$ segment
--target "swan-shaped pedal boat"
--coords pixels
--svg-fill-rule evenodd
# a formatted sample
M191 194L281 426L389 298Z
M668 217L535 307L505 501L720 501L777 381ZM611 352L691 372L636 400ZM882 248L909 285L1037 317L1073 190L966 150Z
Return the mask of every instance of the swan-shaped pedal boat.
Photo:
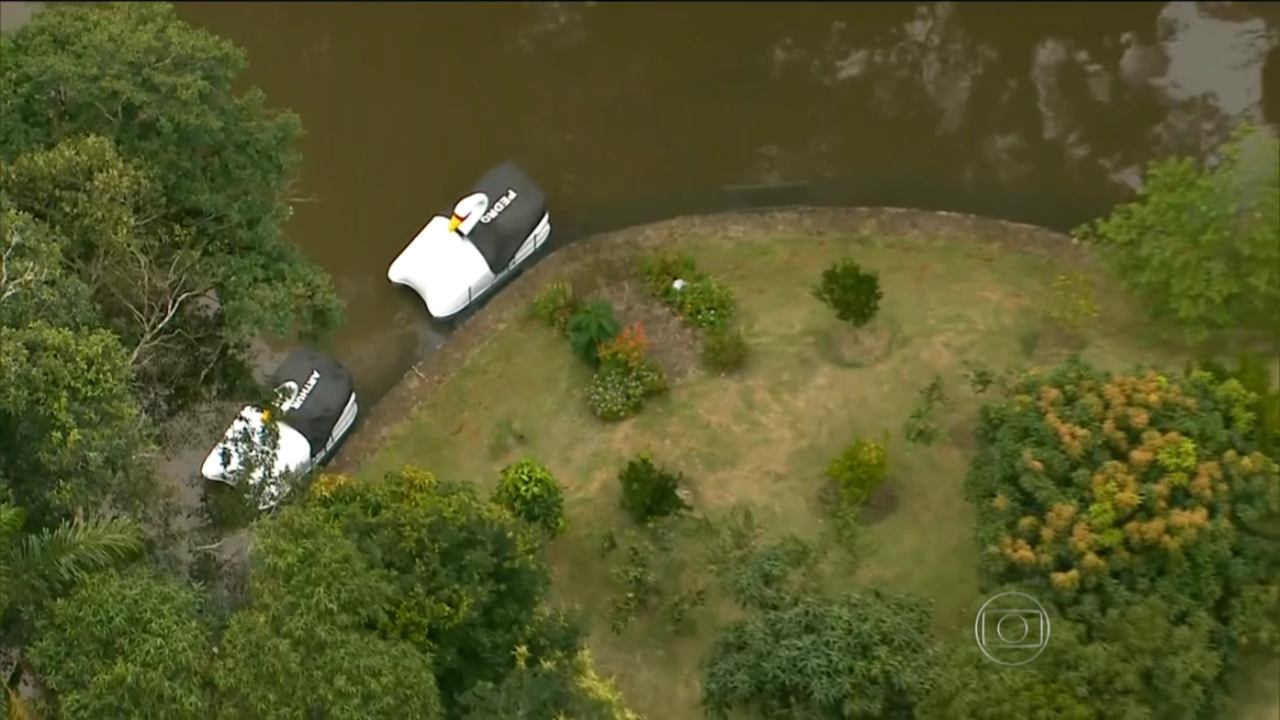
M290 491L292 481L320 467L333 458L342 442L352 431L359 413L358 402L352 377L346 368L333 358L305 346L294 350L270 377L276 385L274 407L245 406L233 421L221 440L207 456L200 473L207 480L235 486L244 478L256 490L260 510L267 510L274 506ZM274 414L276 437L274 441L266 429Z
M389 268L387 276L392 283L408 287L421 297L432 317L443 320L456 316L502 285L546 243L551 229L544 194L518 166L508 161L489 171L476 184L472 192L457 203L449 217L439 215L432 218L401 252Z

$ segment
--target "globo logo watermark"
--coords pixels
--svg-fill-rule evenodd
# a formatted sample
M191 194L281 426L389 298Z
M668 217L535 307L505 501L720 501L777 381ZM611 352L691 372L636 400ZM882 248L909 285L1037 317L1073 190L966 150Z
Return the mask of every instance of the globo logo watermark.
M1039 601L1025 593L1010 591L993 596L982 605L977 614L974 628L975 638L980 649L988 659L1005 666L1017 666L1026 664L1037 658L1044 650L1049 640L1051 629L1049 615Z

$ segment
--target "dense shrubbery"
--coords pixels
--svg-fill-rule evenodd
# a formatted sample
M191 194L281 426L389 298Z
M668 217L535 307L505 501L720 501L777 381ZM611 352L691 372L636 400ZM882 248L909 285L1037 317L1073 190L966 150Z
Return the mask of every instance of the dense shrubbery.
M1151 162L1136 202L1116 207L1110 215L1077 230L1077 235L1095 248L1097 255L1118 280L1141 298L1141 307L1155 317L1174 320L1193 338L1217 330L1243 328L1274 334L1276 317L1280 317L1280 165L1274 161L1280 151L1280 142L1265 129L1243 127L1220 150L1222 163L1206 168L1194 157L1169 158Z
M865 270L853 259L845 259L833 264L823 271L820 282L811 290L812 294L834 311L838 319L857 329L868 324L877 314L883 295L879 285L879 275L874 271Z
M547 468L529 459L524 459L502 469L499 487L495 490L494 501L509 510L516 516L540 529L552 537L561 534L567 527L564 511L563 493L558 483Z
M531 314L536 318L542 321L559 334L568 334L569 323L581 306L581 301L577 298L572 284L567 281L556 281L535 298L531 306Z
M599 418L609 421L624 419L638 413L645 399L667 390L666 376L660 365L648 354L648 342L642 326L638 323L617 334L615 338L600 345L597 354L600 364L587 393L588 405Z
M611 305L604 301L593 301L582 304L569 319L566 327L569 340L574 354L597 367L600 363L599 352L601 345L614 339L621 329L621 325L616 319Z
M826 478L837 486L841 506L846 509L856 509L868 500L875 491L888 479L889 471L886 443L856 438L835 458L826 467Z
M617 476L622 488L621 506L634 521L642 525L659 518L663 518L688 509L688 504L678 495L683 475L666 470L656 465L649 454L643 453L626 463Z
M1236 648L1249 644L1275 644L1280 551L1273 536L1258 535L1280 520L1280 471L1275 460L1259 452L1257 397L1234 378L1223 382L1202 371L1178 379L1150 370L1111 376L1076 359L1046 376L1028 374L1012 381L1007 398L982 408L978 433L982 448L966 477L966 493L978 511L983 577L990 586L1017 584L1029 588L1083 626L1088 636L1115 645L1105 654L1127 658L1128 665L1160 665L1183 678L1178 683L1147 675L1129 686L1101 688L1106 672L1087 681L1110 704L1145 708L1159 717L1191 717L1211 709ZM1115 632L1122 626L1148 626L1158 618L1169 626L1160 637L1181 637L1181 642L1156 642ZM1140 598L1151 599L1153 617L1142 616Z
M674 310L690 325L705 331L717 330L728 325L734 316L736 305L732 290L698 269L692 259L686 255L671 253L658 253L647 257L641 262L641 274L646 289L655 297Z

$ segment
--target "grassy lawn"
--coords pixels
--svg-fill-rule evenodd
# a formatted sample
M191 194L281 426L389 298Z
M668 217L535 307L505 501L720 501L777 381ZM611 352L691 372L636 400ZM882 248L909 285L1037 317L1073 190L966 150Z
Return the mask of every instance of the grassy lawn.
M865 556L844 581L851 586L873 582L933 598L940 633L967 632L980 599L977 594L971 512L961 496L973 413L979 402L961 380L964 360L983 363L993 369L1054 361L1050 355L1028 353L1025 339L1037 323L1052 280L1065 271L1062 261L1028 253L1001 252L978 243L905 239L821 238L701 240L684 248L708 272L734 288L752 353L747 369L727 378L697 373L648 403L637 418L613 425L592 417L583 399L591 371L572 356L567 341L534 321L509 324L476 350L465 366L420 403L413 418L360 465L360 475L373 475L411 463L447 477L493 483L503 465L527 455L547 465L565 488L571 530L550 548L558 599L581 608L593 619L592 651L602 670L616 674L631 706L648 717L675 720L698 717L698 669L716 625L729 611L714 600L693 615L693 632L672 634L659 619L642 618L620 635L612 634L606 614L609 598L618 588L608 571L618 558L601 559L600 533L630 524L620 510L616 473L627 458L647 449L659 463L687 473L697 509L710 515L747 502L776 529L812 535L824 526L817 500L823 466L856 434L874 438L889 431L895 502L891 512L865 529ZM894 334L891 354L872 366L851 369L827 362L817 343L837 321L808 291L826 265L846 255L879 272L885 296L879 321ZM1104 311L1083 355L1101 366L1120 369L1142 361L1180 368L1185 359L1178 351L1144 338L1119 300L1105 291L1098 300ZM931 448L909 447L897 436L920 391L937 374L955 403L939 418L944 437ZM493 438L512 426L524 434L523 442L505 451L493 448Z

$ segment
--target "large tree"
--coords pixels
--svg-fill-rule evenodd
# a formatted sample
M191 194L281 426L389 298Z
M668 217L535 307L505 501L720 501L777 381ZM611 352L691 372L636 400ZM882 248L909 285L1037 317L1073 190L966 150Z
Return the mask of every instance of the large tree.
M537 664L530 664L528 648L521 647L516 650L516 667L499 682L481 682L466 693L460 701L463 720L490 720L494 718L519 718L523 720L559 720L566 717L575 720L640 720L639 716L625 707L613 681L598 674L586 649L574 655L547 657Z
M545 655L576 650L578 637L571 627L538 612L551 580L541 557L539 535L503 508L490 502L471 484L442 482L429 473L408 468L377 480L356 481L346 476L325 476L312 486L310 503L343 529L376 568L389 574L395 587L380 624L386 635L407 640L434 656L438 683L446 705L452 705L463 693L481 681L497 682L514 667L516 646L527 645L536 663Z
M932 632L931 606L921 598L874 589L862 593L831 596L824 593L827 546L791 535L770 542L751 514L734 512L713 539L713 569L727 593L744 611L744 617L719 628L703 669L703 703L709 716L809 720L867 720L883 718L910 718L931 687L939 653Z
M250 580L251 604L235 612L223 636L212 675L218 694L218 717L290 720L317 717L345 720L373 717L395 717L407 720L438 720L442 715L431 656L407 641L383 637L375 628L382 624L396 589L391 575L373 565L337 525L306 507L287 509L256 524Z
M38 636L28 649L34 667L55 694L60 717L66 720L105 718L154 718L158 720L204 719L210 715L202 674L211 650L210 629L200 613L202 598L197 589L181 579L140 568L126 572L111 572L90 577L71 594L54 602L39 626Z
M1030 373L1014 381L1006 398L983 407L979 425L980 450L966 478L966 493L978 512L978 539L984 550L982 576L991 587L1014 583L1030 589L1084 628L1084 644L1097 662L1116 662L1113 682L1090 685L1096 708L1140 706L1163 717L1188 717L1210 707L1235 650L1244 644L1275 643L1280 546L1264 532L1280 518L1280 471L1275 460L1258 451L1257 397L1236 380L1221 381L1201 370L1176 378L1150 370L1113 375L1076 360L1047 375ZM1143 673L1123 672L1125 664L1147 668Z
M0 157L6 164L2 187L9 207L27 214L58 240L62 267L87 285L106 327L121 338L143 408L159 418L209 396L241 389L248 377L248 340L262 334L315 335L337 324L340 304L327 277L309 264L281 235L290 211L288 192L299 161L296 144L301 131L297 116L268 108L260 91L236 92L245 54L229 42L180 22L167 3L53 6L16 31L0 37Z
M1169 158L1151 163L1136 201L1117 207L1111 214L1076 231L1078 236L1093 246L1116 277L1144 300L1143 306L1156 316L1177 321L1194 337L1216 330L1244 327L1275 334L1275 319L1280 316L1280 162L1280 143L1265 130L1244 127L1220 149L1220 162L1214 167L1202 167L1192 158Z

